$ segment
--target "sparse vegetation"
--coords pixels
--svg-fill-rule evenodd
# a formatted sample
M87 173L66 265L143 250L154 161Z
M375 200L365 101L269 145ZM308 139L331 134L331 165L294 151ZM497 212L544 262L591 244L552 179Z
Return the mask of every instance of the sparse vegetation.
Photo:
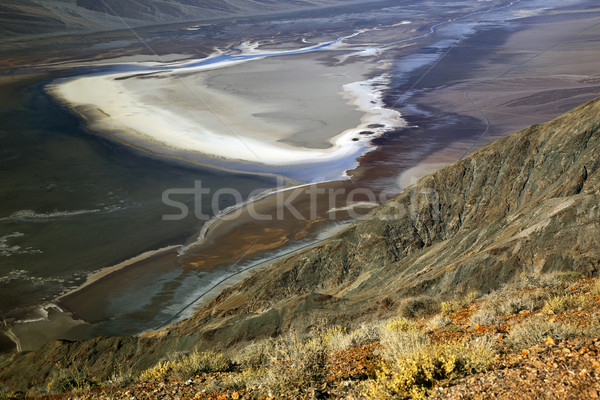
M100 386L101 383L91 378L82 370L73 367L71 368L58 368L52 371L51 377L47 384L47 393L52 394L67 392L80 392Z
M439 312L440 308L439 302L432 298L428 296L418 296L420 297L415 297L404 299L401 303L398 310L399 314L400 315L407 318L424 317L433 315Z
M303 337L292 332L276 342L270 357L269 364L262 378L263 390L270 396L277 396L292 390L307 391L315 387L324 378L326 360L328 353L328 347L322 335Z
M499 317L498 312L492 307L486 305L473 314L470 318L471 325L480 325L484 326L493 325L498 323Z
M396 354L395 358L382 363L375 379L369 382L366 392L369 398L377 399L384 398L410 398L417 399L426 398L428 390L432 388L435 383L441 380L455 378L483 371L492 363L495 357L494 351L487 340L475 341L464 343L440 345L423 341L412 347L406 347Z
M534 317L523 322L512 329L506 339L505 342L508 348L512 350L519 350L528 348L545 342L547 338L557 341L572 338L584 333L576 327L570 325L547 320L541 317Z
M445 316L447 316L457 311L461 308L457 302L451 301L445 301L441 303L441 314Z
M578 309L582 312L596 306L595 301L600 292L600 280L572 283L570 275L562 276L553 274L547 277L527 277L483 298L476 294L464 296L436 305L427 298L411 298L404 302L396 317L362 324L355 328L318 322L313 323L313 330L307 334L291 332L278 338L269 338L244 345L230 358L222 353L197 351L160 362L138 375L138 384L168 385L174 382L194 382L202 374L203 390L216 393L247 393L247 397L308 398L325 390L338 390L333 398L348 396L374 398L424 398L432 394L436 384L451 385L469 375L484 371L497 359L541 344L550 346L563 340L600 336L600 318L589 317L576 323L562 321L569 310ZM88 380L84 372L74 369L55 370L45 393L78 392L99 386L98 382ZM347 368L353 369L366 362L359 374L340 382L334 373L340 366L332 367L332 360L356 353L358 349L367 349L365 358L352 361ZM116 367L111 377L103 386L118 389L132 384L134 375L129 370ZM435 309L439 311L435 316L423 317ZM538 282L542 288L533 287Z
M585 307L589 302L588 298L581 294L566 294L552 297L546 301L543 310L547 313L556 314L563 313L567 311L572 309L576 309L581 307Z
M174 377L183 380L190 378L200 373L228 371L231 367L231 361L223 354L210 351L206 352L199 352L195 351L189 355L178 358L172 361L164 361L159 363L153 367L144 371L140 375L139 380L144 381L159 381Z
M442 314L439 314L434 317L426 324L426 328L429 330L441 329L451 324L451 322L452 322L450 318Z

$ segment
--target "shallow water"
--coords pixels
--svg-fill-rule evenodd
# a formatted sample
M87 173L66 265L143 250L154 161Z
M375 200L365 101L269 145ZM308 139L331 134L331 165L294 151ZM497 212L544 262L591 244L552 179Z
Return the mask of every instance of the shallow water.
M194 240L203 222L190 213L187 218L177 221L163 221L161 216L178 211L162 203L162 191L171 188L192 188L198 180L213 193L221 187L234 187L245 197L253 189L275 187L275 178L235 174L191 165L177 165L152 158L144 153L132 150L82 129L79 120L57 104L41 89L50 76L2 85L0 104L0 263L0 313L5 316L16 308L36 305L51 300L60 292L82 283L90 272L112 265L143 252ZM179 199L193 209L193 195L182 195ZM203 214L213 214L210 201L202 201ZM234 204L234 198L222 196L221 208Z

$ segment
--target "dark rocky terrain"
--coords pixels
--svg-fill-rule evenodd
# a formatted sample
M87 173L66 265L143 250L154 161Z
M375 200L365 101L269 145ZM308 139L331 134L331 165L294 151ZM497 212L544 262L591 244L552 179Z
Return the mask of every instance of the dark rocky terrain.
M394 316L406 298L434 297L437 301L475 291L486 295L525 274L571 271L586 276L597 275L600 265L600 99L596 99L548 123L530 127L485 147L467 158L425 177L348 229L317 247L291 256L227 290L192 318L161 330L132 338L100 338L81 343L64 341L52 343L35 352L5 355L0 358L0 382L7 386L21 389L44 384L54 368L61 365L82 368L100 379L110 376L116 365L126 364L136 371L148 368L167 354L193 348L227 349L244 342L285 333L291 329L306 331L318 321L347 325Z

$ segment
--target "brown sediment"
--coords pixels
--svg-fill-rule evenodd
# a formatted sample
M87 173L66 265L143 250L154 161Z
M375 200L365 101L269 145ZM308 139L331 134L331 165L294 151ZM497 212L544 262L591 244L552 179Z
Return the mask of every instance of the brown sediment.
M176 248L165 251L126 265L113 271L88 284L65 295L59 299L58 305L72 314L75 319L81 319L91 323L107 320L113 316L107 310L111 296L120 293L125 293L134 281L142 276L152 273L159 274L163 271L169 271L180 267Z

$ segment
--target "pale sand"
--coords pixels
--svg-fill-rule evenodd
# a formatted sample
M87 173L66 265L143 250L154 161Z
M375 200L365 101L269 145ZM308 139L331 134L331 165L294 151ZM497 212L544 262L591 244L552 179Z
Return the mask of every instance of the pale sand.
M166 72L143 77L130 77L131 73L81 77L50 85L48 91L89 119L91 129L107 133L127 143L156 153L179 156L210 163L207 159L221 159L270 165L291 165L338 160L354 156L369 147L369 139L374 135L360 135L365 129L376 135L404 123L398 112L384 109L379 94L388 87L386 75L366 81L363 74L374 67L364 63L329 67L316 60L322 53L275 57L230 65L213 65L209 69L191 73L177 74ZM381 128L369 129L369 124L382 124Z

